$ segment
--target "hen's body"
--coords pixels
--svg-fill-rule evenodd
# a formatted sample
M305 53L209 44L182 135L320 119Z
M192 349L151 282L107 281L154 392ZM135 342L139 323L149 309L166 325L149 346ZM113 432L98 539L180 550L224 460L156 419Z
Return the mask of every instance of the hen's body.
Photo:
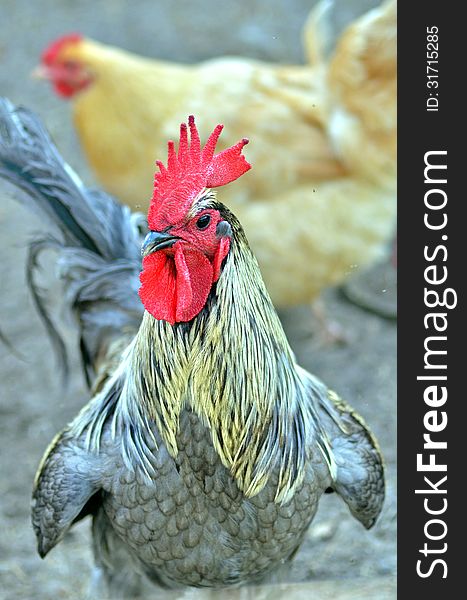
M243 583L263 577L296 551L326 489L336 491L366 528L372 526L380 511L384 495L383 467L379 449L363 420L317 379L297 365L238 220L207 191L202 208L216 210L231 228L231 243L219 277L200 312L188 322L167 323L145 312L140 323L137 315L143 311L133 287L140 267L134 251L139 232L130 214L111 199L85 189L58 154L34 116L5 102L0 103L0 175L26 191L36 207L59 226L64 242L54 242L60 253L61 274L67 288L67 299L79 319L84 364L97 392L91 401L50 446L39 469L33 492L33 521L42 557L56 545L74 522L89 514L93 516L93 544L97 566L113 597L135 593L141 572L160 584L214 586Z
M329 59L322 54L319 41L326 29L323 5L316 8L305 29L310 65L276 65L246 58L217 58L191 66L148 59L87 39L64 46L59 56L86 66L92 77L90 85L72 98L74 121L87 158L103 186L134 209L145 210L149 202L153 176L154 157L164 152L166 140L174 137L185 114L203 114L206 122L229 122L229 129L221 143L228 147L248 130L256 141L247 151L248 158L255 166L240 186L225 189L222 202L237 215L247 234L275 306L282 307L314 301L324 288L340 283L356 266L363 267L381 258L394 231L396 210L396 5L392 0L360 17L346 29ZM294 246L295 252L283 251Z

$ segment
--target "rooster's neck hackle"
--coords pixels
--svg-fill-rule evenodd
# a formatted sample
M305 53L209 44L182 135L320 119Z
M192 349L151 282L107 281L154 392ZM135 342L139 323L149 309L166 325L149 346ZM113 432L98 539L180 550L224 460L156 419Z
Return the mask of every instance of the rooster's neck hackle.
M279 502L285 501L303 478L306 459L306 441L319 430L306 397L314 383L301 378L296 368L294 357L260 276L258 265L235 218L230 215L229 219L233 227L232 249L225 262L222 274L203 311L189 323L183 323L172 326L146 313L130 355L132 376L127 380L124 395L128 414L140 414L146 422L154 421L170 454L176 458L178 451L177 440L180 416L183 410L193 411L209 429L215 449L246 495L254 495L262 489L275 468L279 474L276 497Z

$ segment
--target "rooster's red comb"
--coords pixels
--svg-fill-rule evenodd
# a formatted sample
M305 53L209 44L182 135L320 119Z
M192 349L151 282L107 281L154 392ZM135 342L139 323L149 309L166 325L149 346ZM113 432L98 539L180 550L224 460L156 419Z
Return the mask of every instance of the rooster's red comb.
M205 188L209 188L222 186L233 181L248 171L251 167L242 154L243 147L248 143L248 139L244 138L236 144L214 156L215 148L224 125L217 125L209 137L203 149L201 149L200 140L194 117L190 116L188 120L188 126L190 130L190 144L188 140L187 124L182 123L180 127L180 140L177 154L172 140L168 142L168 160L166 168L161 161L155 162L161 171L155 174L154 191L148 214L148 222L150 229L159 230L169 225L173 225L185 217L195 199Z

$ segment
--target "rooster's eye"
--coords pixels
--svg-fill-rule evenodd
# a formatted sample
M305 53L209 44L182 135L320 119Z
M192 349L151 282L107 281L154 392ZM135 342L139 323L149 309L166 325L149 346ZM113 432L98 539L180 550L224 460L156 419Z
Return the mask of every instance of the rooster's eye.
M209 214L204 214L197 220L196 225L198 229L203 230L207 228L210 222L211 218Z

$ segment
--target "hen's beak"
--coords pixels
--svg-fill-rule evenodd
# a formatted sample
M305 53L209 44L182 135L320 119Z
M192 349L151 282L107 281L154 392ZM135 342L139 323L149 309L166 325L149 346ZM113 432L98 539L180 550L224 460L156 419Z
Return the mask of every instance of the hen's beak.
M30 74L31 78L41 80L49 80L51 77L50 70L46 67L43 65L37 65L31 72Z
M151 253L162 249L171 247L174 243L180 239L177 237L172 235L168 232L164 232L150 231L146 236L142 244L141 253L143 257Z

